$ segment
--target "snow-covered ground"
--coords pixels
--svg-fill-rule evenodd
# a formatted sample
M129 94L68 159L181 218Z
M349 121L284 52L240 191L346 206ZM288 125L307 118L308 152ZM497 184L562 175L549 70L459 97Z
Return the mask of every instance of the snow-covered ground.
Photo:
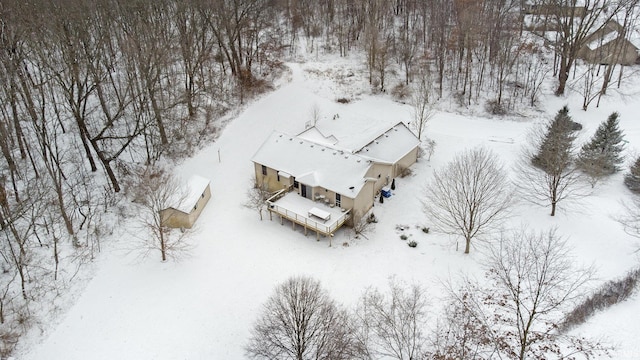
M179 262L159 262L160 256L141 259L125 250L131 248L132 238L123 235L104 251L95 275L77 301L57 323L46 332L41 343L27 343L18 354L19 359L41 360L133 359L240 359L252 325L275 285L293 275L309 275L319 279L335 299L348 306L353 305L367 286L385 287L390 276L424 285L435 303L442 292L440 281L464 272L478 271L484 255L476 249L466 256L457 250L456 239L445 235L423 233L419 227L430 225L421 208L423 190L434 169L444 165L458 151L481 144L498 153L508 166L518 157L529 128L535 123L550 118L563 104L569 104L574 119L584 125L584 140L614 110L619 112L631 153L640 147L640 124L637 118L640 106L637 101L622 102L615 96L587 112L580 111L581 99L545 97L546 113L519 119L491 119L440 112L435 115L428 127L428 136L436 141L437 146L431 160L422 159L414 165L412 177L398 179L394 195L382 204L376 203L374 211L379 221L369 239L355 239L348 229L339 230L330 247L327 237L317 241L314 234L305 237L300 227L295 231L275 219L260 221L257 212L242 206L254 170L250 158L274 129L296 135L310 120L310 109L316 104L321 112L320 123L339 121L349 126L349 118L368 118L372 122L410 121L410 107L393 101L386 95L372 96L363 82L358 63L341 60L331 64L315 63L289 64L292 80L255 102L226 126L220 138L175 169L184 180L195 174L211 179L212 198L198 221L199 230L190 240L195 244L190 256ZM600 281L618 277L638 263L637 241L624 233L614 217L622 212L620 199L631 196L622 183L622 174L617 174L581 203L550 217L548 209L524 203L517 206L514 227L524 223L537 228L557 227L560 234L568 236L578 263L595 264ZM619 346L615 359L640 359L640 321L640 298L635 298L597 315L576 332L607 338ZM419 244L412 249L399 237L403 233ZM353 101L341 105L334 100L345 97Z

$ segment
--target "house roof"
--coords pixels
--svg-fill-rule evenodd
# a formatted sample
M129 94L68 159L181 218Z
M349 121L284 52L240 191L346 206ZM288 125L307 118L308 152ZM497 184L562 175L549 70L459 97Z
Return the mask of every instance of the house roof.
M620 34L616 31L612 31L600 36L599 36L593 39L589 42L588 42L586 46L591 50L594 50L606 44L619 38Z
M324 121L298 134L298 137L334 148L352 153L356 152L396 124L396 121L373 121L368 117L351 114L347 117Z
M372 161L387 163L395 163L419 145L419 141L415 135L410 131L404 123L399 122L391 126L387 125L370 125L369 119L359 119L358 129L358 133L345 133L337 132L339 127L334 124L311 127L298 135L299 138L335 149L363 156Z
M298 182L311 186L320 186L345 196L355 198L365 184L365 175L370 165L370 161L366 158L297 137L274 131L258 150L251 160L257 163L290 174L295 177Z
M400 122L399 123L382 133L374 139L361 148L356 153L371 159L376 162L395 163L401 159L419 145L419 141L415 135L410 131L404 123Z
M208 185L210 184L210 180L203 177L197 175L193 175L188 181L185 193L185 197L180 201L178 205L174 206L175 209L185 213L190 213L194 206L195 206Z

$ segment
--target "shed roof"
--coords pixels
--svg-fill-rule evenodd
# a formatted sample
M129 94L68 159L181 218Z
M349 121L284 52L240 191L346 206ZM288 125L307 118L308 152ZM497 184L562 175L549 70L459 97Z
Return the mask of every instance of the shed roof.
M184 199L177 204L174 208L185 213L190 213L210 183L210 180L205 178L198 175L193 175L188 181Z
M355 198L364 185L366 172L370 166L370 161L366 158L297 137L274 131L258 150L251 160L257 163L290 174L295 177L297 181L310 186L319 186L351 198Z

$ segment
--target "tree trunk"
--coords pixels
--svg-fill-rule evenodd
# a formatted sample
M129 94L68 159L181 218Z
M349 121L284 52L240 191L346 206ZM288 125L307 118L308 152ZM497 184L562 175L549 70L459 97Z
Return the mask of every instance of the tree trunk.
M164 229L161 225L159 228L160 240L160 246L162 261L165 262L167 258L166 255L166 245L164 237Z

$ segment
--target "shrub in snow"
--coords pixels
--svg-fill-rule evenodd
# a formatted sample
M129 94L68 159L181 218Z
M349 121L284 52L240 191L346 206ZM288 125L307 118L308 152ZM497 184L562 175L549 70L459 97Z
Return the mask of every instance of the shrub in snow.
M403 83L398 84L392 88L391 93L394 99L401 102L408 98L411 94L410 88Z
M409 168L402 168L400 172L400 177L403 178L412 175L412 170Z
M403 234L400 236L401 240L407 240L408 238L408 236L404 234Z
M575 327L584 323L599 310L604 309L628 299L637 290L640 285L640 268L630 271L623 279L609 281L603 285L590 296L577 306L567 315L559 326L560 332L565 332Z
M372 212L367 218L367 223L377 223L378 221L374 213Z
M417 242L415 241L411 241L407 243L409 247L415 248L416 246L417 248Z
M490 100L486 102L485 109L489 114L496 115L505 115L507 114L507 110L504 105L503 103L500 103L496 100Z

